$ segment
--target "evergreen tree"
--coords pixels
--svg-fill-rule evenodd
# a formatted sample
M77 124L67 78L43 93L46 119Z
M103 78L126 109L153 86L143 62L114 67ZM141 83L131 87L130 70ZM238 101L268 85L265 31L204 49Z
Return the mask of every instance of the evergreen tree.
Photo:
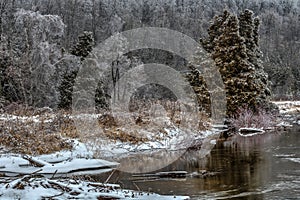
M236 110L244 105L250 105L254 106L256 104L255 99L260 89L255 82L255 76L254 78L255 69L253 65L248 61L247 52L246 46L244 45L245 41L240 35L239 32L238 20L237 20L236 16L231 15L224 23L223 33L216 39L216 43L214 47L214 51L212 55L221 74L224 82L226 91L227 99L227 114L230 116L235 114Z
M240 34L245 40L245 45L246 45L248 61L254 65L255 69L255 79L257 84L260 88L259 93L256 100L259 106L264 108L269 109L270 105L269 101L271 94L269 87L268 78L267 73L264 71L261 59L262 55L259 46L259 33L258 33L260 22L258 18L253 18L253 12L249 10L246 10L240 14L239 19L239 23L240 29L239 27Z
M207 88L207 86L203 76L199 70L191 64L188 65L190 66L188 66L191 71L185 75L186 79L187 79L192 87L196 95L198 104L199 106L199 111L203 111L207 114L210 115L211 113L211 105L210 94Z
M77 75L78 71L79 70L74 70L76 71L67 72L64 76L60 88L59 86L60 95L60 99L59 108L64 108L68 109L71 107L72 103L72 99L73 87L75 83L75 79ZM89 55L92 50L94 44L94 40L92 32L87 32L86 30L83 34L78 37L78 42L73 48L70 53L81 58L81 62L82 61Z
M13 78L12 79L13 71L13 61L9 55L6 49L4 47L0 49L0 104L5 101L12 102L20 101L21 98L20 95L19 89L16 84Z
M92 32L90 32L84 31L83 34L79 35L78 40L79 40L78 42L71 51L71 54L77 56L81 57L82 61L83 60L89 55L93 48L94 42L94 40Z
M213 21L212 21L210 26L208 29L208 38L206 39L201 38L200 41L200 42L206 51L210 53L213 51L215 44L215 39L219 37L222 33L223 32L222 28L224 23L230 15L230 14L226 9L223 14L224 15L219 15L214 17Z
M208 39L202 39L201 42L206 50L210 52L218 68L223 80L225 86L227 99L227 116L234 116L239 108L246 105L254 110L259 106L262 96L266 101L266 93L267 88L266 75L263 71L260 59L260 54L258 42L258 27L257 20L253 19L251 11L247 10L240 15L239 19L234 15L225 10L221 16L216 16L208 31L209 35Z
M63 77L62 83L61 84L59 88L60 94L60 102L58 107L60 108L64 108L68 109L70 108L72 103L72 99L73 87L75 83L75 79L77 75L78 71L73 71L69 73L66 73Z

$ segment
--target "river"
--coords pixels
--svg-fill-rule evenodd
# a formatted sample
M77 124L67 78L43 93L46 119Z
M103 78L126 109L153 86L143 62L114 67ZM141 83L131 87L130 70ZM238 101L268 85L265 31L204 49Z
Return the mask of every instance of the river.
M300 127L297 126L285 132L279 133L269 133L250 137L234 136L227 140L218 142L211 152L209 156L201 159L197 157L198 152L193 150L185 153L182 157L172 164L158 171L184 170L188 172L187 178L168 179L153 177L138 177L131 174L117 171L110 177L109 182L119 183L122 187L131 189L155 192L160 194L187 195L194 199L243 199L247 200L272 199L300 199ZM104 181L109 174L95 177L100 181Z

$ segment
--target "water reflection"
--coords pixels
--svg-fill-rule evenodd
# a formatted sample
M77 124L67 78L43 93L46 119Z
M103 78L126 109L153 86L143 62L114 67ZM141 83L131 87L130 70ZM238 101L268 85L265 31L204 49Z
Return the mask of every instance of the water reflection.
M174 151L159 150L151 153L139 154L133 154L117 160L120 163L120 167L117 169L124 172L135 173L150 173L154 171L155 170L163 168L163 167L168 165L178 159L184 152L183 150L175 151Z
M135 177L128 173L116 172L110 177L110 182L114 182L119 183L125 187L137 190L151 191L163 194L189 195L194 199L283 199L293 198L296 199L300 194L300 135L299 128L295 128L289 132L278 134L280 133L258 135L253 137L246 137L236 136L226 141L218 142L210 155L205 158L200 158L198 151L191 151L187 152L177 161L159 171L184 170L188 172L189 176L184 179L171 179L145 178ZM96 178L102 181L106 179L108 174Z

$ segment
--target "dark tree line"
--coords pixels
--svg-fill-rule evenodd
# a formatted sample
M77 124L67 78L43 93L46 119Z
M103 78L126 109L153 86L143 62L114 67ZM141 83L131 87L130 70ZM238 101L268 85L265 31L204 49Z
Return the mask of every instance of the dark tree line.
M76 71L81 61L81 57L71 52L78 42L78 37L86 31L91 32L96 45L103 41L114 33L145 26L167 27L185 33L198 41L202 38L212 37L206 31L210 26L210 21L217 15L222 15L224 7L232 13L237 15L246 9L252 10L261 20L260 29L255 31L257 35L253 35L253 40L246 39L249 32L248 25L240 26L239 33L244 36L246 43L245 52L249 58L247 62L251 63L258 71L263 67L268 74L268 78L271 83L270 87L274 96L300 96L300 86L300 1L282 0L205 0L199 1L191 0L66 0L0 0L0 83L1 99L10 102L14 101L36 106L58 106L62 99L59 88L63 85L64 75ZM132 56L137 56L145 63L149 62L154 57L178 69L186 63L176 56L150 50L145 50L140 52L134 52ZM122 63L127 66L131 66L130 56L126 55ZM246 21L250 18L246 14L239 16L239 21ZM261 73L256 75L265 83L264 75ZM253 19L257 16L253 16L252 24L255 29L257 22ZM255 48L259 42L262 54ZM236 19L230 19L234 25ZM257 40L259 34L261 40ZM261 87L262 91L266 91Z

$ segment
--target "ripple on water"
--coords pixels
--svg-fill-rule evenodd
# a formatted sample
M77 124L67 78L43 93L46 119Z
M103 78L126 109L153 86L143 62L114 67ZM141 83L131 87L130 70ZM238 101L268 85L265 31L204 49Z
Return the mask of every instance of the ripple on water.
M297 155L295 154L277 154L273 155L276 157L283 158L294 157Z
M300 158L285 158L285 159L296 163L300 163Z

